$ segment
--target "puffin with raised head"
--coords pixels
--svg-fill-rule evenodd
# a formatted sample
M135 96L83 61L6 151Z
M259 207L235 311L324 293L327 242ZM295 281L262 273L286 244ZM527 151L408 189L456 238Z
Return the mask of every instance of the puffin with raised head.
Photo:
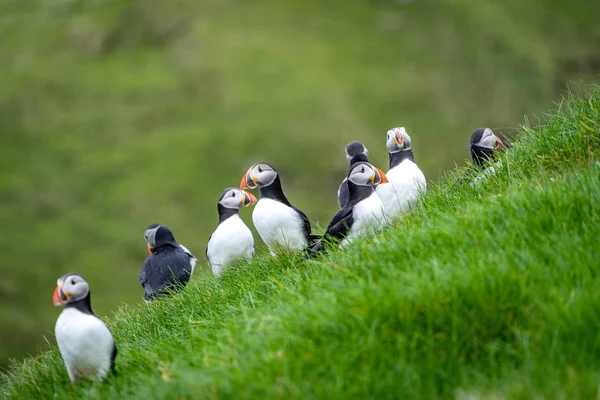
M151 300L157 296L161 295L186 285L192 274L197 260L187 248L177 243L171 230L163 225L154 223L150 225L146 230L144 235L148 248L148 257L145 261L140 272L139 280L144 290L144 300Z
M218 201L219 224L209 239L206 250L206 255L214 275L219 276L226 268L231 266L242 260L247 260L251 259L254 253L254 241L252 233L240 217L239 212L240 208L256 204L257 200L253 195L238 188L226 188L222 193Z
M260 189L260 198L254 208L252 218L255 228L273 255L279 250L290 251L302 251L320 237L312 234L310 221L304 213L289 202L283 191L279 175L273 167L266 163L258 163L251 166L243 176L240 185L240 189Z
M314 255L323 249L323 240L341 241L341 246L345 246L357 238L364 236L383 226L384 222L383 205L375 189L379 185L388 183L388 179L385 173L368 162L358 162L351 165L347 179L349 194L349 198L344 208L337 212L330 222L322 239L314 244L309 251L309 255Z
M90 378L103 381L109 373L114 372L117 349L115 341L110 330L104 322L93 313L91 306L89 285L80 275L73 273L68 273L59 278L53 296L53 305L65 307L56 321L55 334L58 346L69 376L74 387L79 380L86 378Z
M426 188L426 180L424 174L416 164L412 150L411 143L411 139L404 127L397 127L387 131L386 146L389 153L389 169L386 174L389 182L387 185L378 186L376 190L384 206L384 211L387 223L391 223L393 219L409 211L411 203L425 194Z
M345 150L347 160L350 166L357 162L362 161L368 162L368 150L361 142L355 141L346 145ZM338 192L338 200L339 208L343 209L347 202L349 198L349 193L348 189L347 178L344 178L339 187Z
M472 179L469 183L472 186L477 186L490 175L494 175L496 171L494 167L499 167L503 164L499 161L491 164L497 151L503 148L503 141L489 128L478 128L473 131L470 138L469 148L473 163L456 182L453 187L467 179Z

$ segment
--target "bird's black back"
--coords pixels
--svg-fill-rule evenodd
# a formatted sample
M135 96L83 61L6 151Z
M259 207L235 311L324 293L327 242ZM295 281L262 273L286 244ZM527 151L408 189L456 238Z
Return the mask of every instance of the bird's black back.
M164 294L169 290L175 290L180 287L185 285L189 281L191 274L190 256L184 250L179 247L165 246L165 248L155 249L152 255L147 258L144 263L140 275L140 282L145 292L144 296L147 301L158 295Z

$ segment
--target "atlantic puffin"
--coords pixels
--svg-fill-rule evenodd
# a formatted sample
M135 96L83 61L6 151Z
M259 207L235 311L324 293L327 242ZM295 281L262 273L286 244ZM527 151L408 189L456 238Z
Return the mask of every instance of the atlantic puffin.
M351 166L347 178L349 193L349 198L344 208L336 213L330 222L322 239L314 244L309 251L309 255L314 255L323 249L323 240L341 241L340 246L347 245L357 238L365 236L384 225L383 205L375 190L378 185L387 184L388 179L385 173L368 162L357 162Z
M490 175L494 175L496 171L494 167L499 167L502 165L501 161L493 163L494 156L498 150L502 149L504 145L501 139L489 128L478 128L473 131L470 137L469 148L473 163L457 181L452 188L465 180L470 180L469 186L477 186Z
M115 373L115 360L117 353L117 349L115 341L110 330L104 322L93 313L91 306L89 285L80 275L73 273L68 273L59 278L53 296L53 305L65 307L56 321L55 330L55 335L59 349L67 370L68 374L73 386L80 380L84 378L92 378L100 381L105 379L110 372Z
M347 160L350 166L357 162L362 161L368 162L368 150L361 142L355 141L346 145L345 150ZM340 210L343 209L347 202L349 198L349 194L347 182L347 178L344 178L339 187L337 197Z
M386 146L389 153L389 169L386 174L390 184L378 186L376 190L384 206L384 211L386 218L386 223L391 223L393 219L407 212L412 202L424 195L426 188L426 180L424 175L415 162L411 144L411 139L404 127L397 127L387 131L386 142Z
M279 175L273 167L266 163L258 163L251 166L243 176L240 185L240 189L260 189L260 198L254 208L252 218L255 228L273 256L280 250L289 251L301 251L320 237L311 233L311 223L305 214L289 202L283 191Z
M186 285L192 274L197 260L187 248L177 243L170 229L163 225L154 223L150 225L146 230L144 234L148 249L148 256L143 265L141 270L139 279L141 284L144 289L144 299L149 301L155 297Z
M252 194L236 188L225 188L222 193L218 201L219 224L215 230L209 238L206 250L206 256L214 275L219 276L225 269L241 260L247 260L251 259L254 253L254 241L252 233L240 217L239 212L241 207L249 206L254 204L258 201Z

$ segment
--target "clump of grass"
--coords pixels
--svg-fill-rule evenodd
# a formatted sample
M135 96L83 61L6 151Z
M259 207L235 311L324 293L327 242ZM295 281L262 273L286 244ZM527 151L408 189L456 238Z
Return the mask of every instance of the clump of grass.
M450 191L454 176L447 176L416 209L396 226L343 250L334 250L321 259L304 263L299 256L261 257L216 279L210 277L195 282L175 297L140 306L121 308L108 322L119 344L118 375L101 384L84 383L73 392L56 347L15 366L1 378L1 395L17 398L127 397L136 398L182 397L239 398L431 398L436 397L595 398L600 374L600 307L600 264L597 248L600 214L600 88L595 89L581 97L567 99L537 127L526 126L509 151L502 155L502 168L478 187L461 185Z

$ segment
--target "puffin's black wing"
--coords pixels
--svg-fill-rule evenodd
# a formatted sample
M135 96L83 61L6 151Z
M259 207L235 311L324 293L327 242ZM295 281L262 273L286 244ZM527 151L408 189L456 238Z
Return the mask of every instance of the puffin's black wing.
M111 355L111 372L114 374L116 374L115 365L115 361L117 354L117 348L116 344L113 338L113 347Z
M311 232L311 225L309 220L305 213L293 206L291 206L299 215L300 216L303 223L303 230L307 240L309 246L317 240L320 239L320 235L313 235Z
M338 190L338 194L337 198L340 209L342 209L345 207L349 200L349 190L347 180L347 178L344 178L344 179L341 183Z
M329 224L323 238L314 242L314 243L309 246L308 253L303 259L307 259L315 256L325 250L324 241L328 239L331 240L339 240L345 237L348 233L353 222L353 206L346 205L344 208L336 213Z
M339 239L337 240L344 238L348 233L353 223L353 207L346 205L344 208L336 213L330 222L326 230L325 236L330 238Z
M153 253L153 255L147 258L140 274L140 282L144 288L145 294L145 299L148 300L157 295L162 294L169 289L173 289L179 284L184 285L189 281L191 273L190 258L188 254L183 249L179 248L171 248Z

